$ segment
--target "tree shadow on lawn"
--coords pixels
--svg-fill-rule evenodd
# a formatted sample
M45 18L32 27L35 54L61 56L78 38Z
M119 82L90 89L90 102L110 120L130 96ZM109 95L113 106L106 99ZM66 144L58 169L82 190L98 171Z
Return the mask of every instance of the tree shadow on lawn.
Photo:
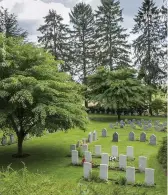
M23 147L23 152L31 155L25 158L14 158L13 159L12 154L16 153L17 148L15 147L17 146L8 148L7 147L2 150L0 150L0 171L2 168L5 169L10 165L14 170L17 170L23 168L25 163L25 166L31 171L38 171L36 170L44 171L47 169L52 169L54 165L55 168L60 165L65 165L69 163L69 161L67 161L65 156L68 154L68 148L66 147L53 146L49 145L50 146L44 145L36 146L27 146Z

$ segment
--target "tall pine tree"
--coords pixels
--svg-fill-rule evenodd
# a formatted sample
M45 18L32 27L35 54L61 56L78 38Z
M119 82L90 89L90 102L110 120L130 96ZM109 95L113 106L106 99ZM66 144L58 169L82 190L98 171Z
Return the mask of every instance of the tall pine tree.
M40 26L37 30L38 31L43 35L39 36L38 37L38 42L43 45L43 47L49 51L54 55L56 60L62 60L64 61L64 65L62 65L58 68L62 71L66 71L67 67L66 69L68 58L68 41L67 43L68 36L67 38L68 27L67 25L63 23L63 19L62 16L57 14L55 10L49 10L49 11L48 15L44 17L44 24Z
M95 54L94 32L94 14L93 14L91 6L87 4L83 3L79 3L75 5L75 6L71 11L70 15L69 13L70 18L71 32L71 60L73 72L78 78L86 87L86 91L85 92L87 91L87 76L93 72L95 70L96 64L93 63L93 61ZM87 93L85 93L85 105L87 108Z
M140 72L140 77L144 79L145 82L149 85L156 86L161 79L165 77L165 73L162 64L160 64L161 55L162 51L161 40L161 32L160 30L161 26L159 22L160 18L159 14L159 10L158 8L153 1L154 0L144 0L141 7L139 8L138 13L134 18L135 24L133 28L132 32L139 35L138 38L133 41L133 44L135 56L136 59L135 64L139 66ZM152 110L150 106L152 99L152 94L149 94L149 111L152 116Z
M92 73L95 69L95 65L93 62L93 60L95 52L94 33L94 14L93 14L91 6L87 4L83 3L79 3L75 5L75 6L71 11L70 15L69 13L70 18L71 32L71 59L73 63L73 67L70 68L74 69L74 73L79 79L83 84L87 85L87 76Z
M8 37L21 37L25 39L26 39L28 34L27 31L26 31L19 27L19 26L16 15L9 13L8 9L4 9L3 7L0 7L0 33L5 32L5 36Z
M99 6L97 11L96 12L96 34L97 50L96 63L107 67L111 70L118 68L125 67L129 66L130 61L129 57L130 53L129 48L130 50L130 47L127 42L127 38L128 36L126 33L126 29L123 28L121 24L123 21L122 15L122 11L120 8L120 2L115 0L101 0L101 6Z

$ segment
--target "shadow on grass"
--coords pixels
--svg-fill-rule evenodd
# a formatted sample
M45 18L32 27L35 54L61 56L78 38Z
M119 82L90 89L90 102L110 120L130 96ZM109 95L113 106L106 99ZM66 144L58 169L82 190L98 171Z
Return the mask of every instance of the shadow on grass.
M28 146L23 147L23 152L27 154L29 154L31 155L25 158L13 158L12 155L15 154L17 149L16 146L13 148L5 148L4 146L4 150L0 152L0 171L1 169L1 168L5 168L9 165L11 164L11 167L15 169L18 169L23 168L23 161L25 164L27 168L31 170L43 169L43 171L46 167L51 168L50 166L57 166L65 164L65 155L68 153L67 148L68 147L61 147L58 145L53 146L49 145L45 145L35 146L28 145Z

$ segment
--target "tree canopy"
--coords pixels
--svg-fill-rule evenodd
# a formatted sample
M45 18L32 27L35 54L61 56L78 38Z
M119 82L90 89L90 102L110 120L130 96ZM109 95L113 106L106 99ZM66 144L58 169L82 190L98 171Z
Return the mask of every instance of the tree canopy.
M29 43L24 43L22 39L12 38L13 37L5 38L0 34L0 112L0 123L1 127L10 127L16 132L18 139L18 156L22 156L22 143L26 134L32 132L41 131L45 128L57 130L58 128L67 129L77 126L84 129L87 121L85 109L83 105L83 99L81 95L82 90L81 85L75 83L67 74L58 72L57 65L60 61L55 61L53 56L42 49L35 46ZM4 52L3 47L5 42L5 59L3 56Z
M110 71L102 67L100 67L96 72L96 73L90 76L88 80L89 80L89 89L90 99L91 101L100 102L104 107L108 108L112 108L116 110L118 115L118 120L120 120L120 116L123 108L131 108L132 106L139 105L144 105L145 103L144 99L147 90L147 86L144 85L141 81L136 78L136 71L133 69L119 69L114 71Z

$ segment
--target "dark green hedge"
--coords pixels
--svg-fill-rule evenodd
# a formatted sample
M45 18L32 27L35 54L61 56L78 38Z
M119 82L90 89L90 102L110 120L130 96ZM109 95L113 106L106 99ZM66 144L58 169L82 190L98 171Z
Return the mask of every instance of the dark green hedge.
M167 137L164 137L162 143L162 144L158 152L158 160L161 165L162 163L163 168L167 170Z

